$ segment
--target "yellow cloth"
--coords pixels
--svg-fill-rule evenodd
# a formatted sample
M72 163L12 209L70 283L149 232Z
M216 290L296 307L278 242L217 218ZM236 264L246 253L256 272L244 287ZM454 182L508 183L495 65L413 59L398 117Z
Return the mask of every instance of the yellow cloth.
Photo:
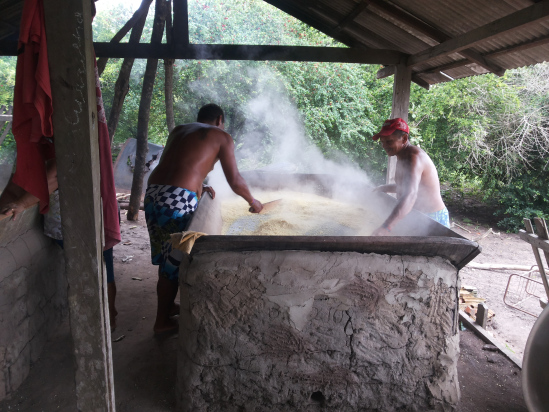
M193 247L195 242L199 237L207 235L206 233L191 231L183 231L185 232L175 233L170 235L170 242L173 248L181 251L189 255Z

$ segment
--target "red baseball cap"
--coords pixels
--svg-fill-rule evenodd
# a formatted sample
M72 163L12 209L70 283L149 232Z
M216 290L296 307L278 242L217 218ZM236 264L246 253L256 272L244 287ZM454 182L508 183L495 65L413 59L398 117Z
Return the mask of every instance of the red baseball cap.
M406 122L401 118L397 118L393 119L389 119L385 121L380 132L371 137L374 140L378 140L382 136L387 136L391 135L394 131L399 130L409 133L409 128Z

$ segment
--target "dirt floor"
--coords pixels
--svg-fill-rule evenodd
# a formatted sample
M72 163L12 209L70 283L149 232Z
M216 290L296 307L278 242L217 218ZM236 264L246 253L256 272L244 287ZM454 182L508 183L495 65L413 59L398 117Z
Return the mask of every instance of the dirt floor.
M143 217L137 222L122 221L122 243L114 248L116 281L118 289L117 305L118 313L118 326L113 335L113 354L117 411L171 411L175 409L176 352L177 340L175 335L164 340L154 339L152 331L156 301L155 289L156 271L150 263L148 237ZM461 334L461 352L458 368L462 398L458 410L463 412L492 411L527 411L521 394L521 370L499 353L483 350L485 344L470 331L464 330ZM69 324L65 322L45 346L42 357L32 367L29 377L12 397L0 403L0 412L9 411L75 411L73 358ZM496 314L488 327L500 342L504 342L521 358L527 337L535 318L504 306L503 297L509 273L466 269L461 270L462 284L475 286L488 305ZM480 242L484 252L474 261L488 263L535 264L530 246L512 234L501 233L500 235L489 235ZM455 227L455 231L468 238L478 237L490 227L490 223L477 222L455 210L451 212L457 223L471 232Z

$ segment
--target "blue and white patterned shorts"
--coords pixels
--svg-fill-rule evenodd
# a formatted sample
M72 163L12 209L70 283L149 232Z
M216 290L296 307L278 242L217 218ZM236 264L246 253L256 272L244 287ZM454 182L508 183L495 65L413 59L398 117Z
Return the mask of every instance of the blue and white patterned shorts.
M151 260L153 265L159 265L161 275L173 281L179 280L179 267L183 254L177 250L172 250L169 240L171 234L185 231L192 214L197 208L198 199L195 192L174 186L153 184L148 186L144 200L145 215L151 243Z
M446 207L445 208L436 212L426 213L425 214L432 219L449 228L450 228L450 224L449 213Z

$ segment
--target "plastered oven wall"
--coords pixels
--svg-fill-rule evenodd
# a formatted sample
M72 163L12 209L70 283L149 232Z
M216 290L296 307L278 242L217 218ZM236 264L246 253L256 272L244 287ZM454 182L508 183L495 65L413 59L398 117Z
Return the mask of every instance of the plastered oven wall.
M36 206L18 216L16 222L6 218L0 222L0 401L15 391L27 376L31 366L38 358L46 340L68 312L67 297L67 286L64 270L65 264L62 250L50 239L43 235L43 225Z
M458 270L441 257L392 256L351 252L275 251L226 252L200 252L194 255L186 273L180 280L181 293L180 344L178 360L178 411L287 411L308 410L361 411L376 410L445 411L454 410L459 398L457 363L459 348L458 325Z

